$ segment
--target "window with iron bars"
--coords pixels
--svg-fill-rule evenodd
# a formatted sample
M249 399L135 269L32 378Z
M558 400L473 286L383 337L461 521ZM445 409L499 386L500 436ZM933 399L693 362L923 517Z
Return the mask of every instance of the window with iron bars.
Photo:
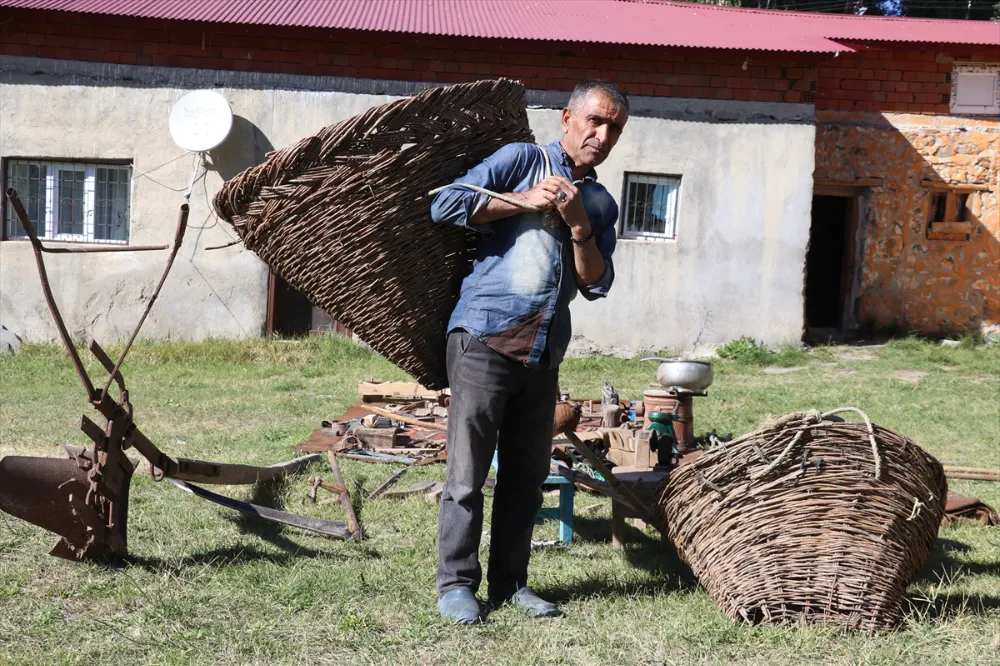
M629 238L676 239L676 221L681 177L675 176L665 176L631 173L626 173L622 220L622 237Z
M129 235L131 165L77 162L73 161L48 161L21 159L8 159L5 165L6 187L16 189L27 214L40 238L55 241L97 243L127 243ZM22 239L28 237L8 200L6 207L4 231L4 239Z

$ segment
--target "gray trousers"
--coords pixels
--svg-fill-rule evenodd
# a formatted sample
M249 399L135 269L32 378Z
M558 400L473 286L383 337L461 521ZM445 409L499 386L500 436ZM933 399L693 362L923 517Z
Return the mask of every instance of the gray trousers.
M464 586L477 592L483 575L478 556L483 520L483 489L495 450L499 456L490 532L490 550L487 573L489 597L505 598L526 584L534 521L542 502L541 486L549 473L554 412L558 388L558 369L527 366L499 354L460 329L448 335L447 368L451 392L448 423L448 454L447 475L439 510L437 587L439 595Z

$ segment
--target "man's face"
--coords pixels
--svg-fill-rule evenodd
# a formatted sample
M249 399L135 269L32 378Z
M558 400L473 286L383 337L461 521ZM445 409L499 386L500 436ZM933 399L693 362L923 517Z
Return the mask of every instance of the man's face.
M564 137L561 142L564 149L577 167L593 168L603 162L617 142L628 119L628 111L615 105L608 95L597 89L589 95L577 109L565 108L562 115L562 126Z

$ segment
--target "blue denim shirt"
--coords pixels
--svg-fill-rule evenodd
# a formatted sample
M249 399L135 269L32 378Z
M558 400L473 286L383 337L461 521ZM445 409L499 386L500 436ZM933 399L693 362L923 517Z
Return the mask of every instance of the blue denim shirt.
M527 143L509 143L438 194L433 201L431 211L434 222L469 228L481 233L471 273L463 281L459 300L448 323L448 332L462 328L498 352L532 366L539 365L548 346L547 363L554 368L562 361L571 336L569 304L577 292L570 228L553 212L558 225L546 226L540 213L526 212L485 224L471 225L473 215L488 204L490 197L457 185L466 182L500 193L527 191L545 177L545 161L541 151L547 151L552 174L568 178L579 188L598 248L605 260L605 272L596 284L578 288L588 301L607 295L614 278L612 256L616 243L617 203L597 179L593 170L582 179L572 180L572 162L557 141L542 147Z

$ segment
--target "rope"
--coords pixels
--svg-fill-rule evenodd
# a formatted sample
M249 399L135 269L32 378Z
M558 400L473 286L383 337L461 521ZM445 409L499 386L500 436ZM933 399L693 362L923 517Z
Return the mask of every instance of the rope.
M544 209L476 185L465 183L454 183L436 188L428 192L428 196L433 196L450 187L460 186L505 202L528 211L540 213L544 212ZM545 163L545 171L542 179L550 177L552 173L550 159L548 154L543 148L539 147Z
M855 407L841 407L819 415L823 419L842 412L853 412L861 416L864 420L866 425L874 459L874 479L881 480L881 458L875 437L873 425L866 413ZM806 431L821 425L821 422L812 422L797 427L798 431L784 449L776 458L763 468L751 474L751 479L756 480L766 475L772 471L789 455ZM783 426L791 421L785 420L780 424ZM778 436L780 437L788 431L784 429Z
M475 185L466 183L455 183L447 185L431 190L428 194L432 196L450 187L455 187L459 186L467 188L473 191L481 193L523 209L533 212L542 212L542 209L535 206Z
M861 410L855 407L841 407L825 413L822 415L824 419L835 414L845 412L853 412L859 414L864 420L866 424L875 464L874 477L876 480L880 480L881 474L881 458L875 437L873 426L867 414Z
M791 451L795 445L801 438L808 427L799 430L781 453L772 461L762 469L751 474L751 479L756 480L767 474L777 467Z

